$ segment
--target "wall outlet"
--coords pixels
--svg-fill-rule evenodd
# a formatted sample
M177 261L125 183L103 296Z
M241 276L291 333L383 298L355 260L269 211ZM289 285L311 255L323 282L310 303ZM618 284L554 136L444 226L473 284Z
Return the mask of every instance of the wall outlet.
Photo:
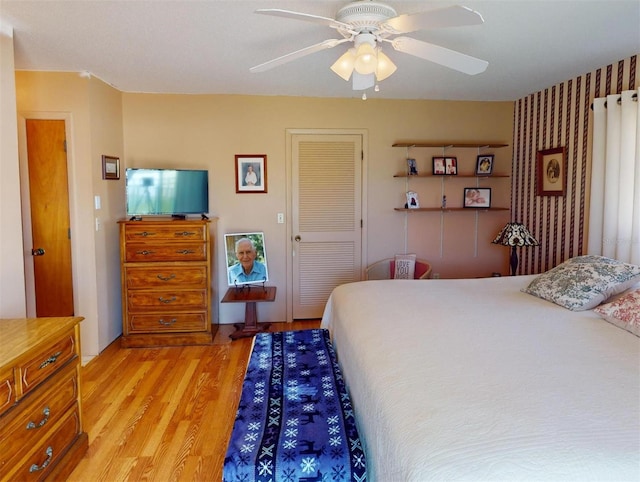
M432 276L433 279L440 279L440 273L433 273Z
M283 224L284 222L284 213L277 213L277 223L279 224Z

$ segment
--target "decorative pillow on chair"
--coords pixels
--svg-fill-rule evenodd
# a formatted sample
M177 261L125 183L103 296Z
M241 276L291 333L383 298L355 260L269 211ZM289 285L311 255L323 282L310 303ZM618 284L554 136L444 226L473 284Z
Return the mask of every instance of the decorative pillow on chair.
M396 255L394 258L394 268L393 279L414 279L415 268L416 254L408 254L406 255Z
M594 312L598 313L603 319L611 323L640 337L640 289L629 292L611 303L604 304L594 309Z
M630 264L600 256L587 255L572 258L535 278L523 292L542 298L574 311L588 310L597 306L612 296L622 292L631 287L640 280L640 266Z

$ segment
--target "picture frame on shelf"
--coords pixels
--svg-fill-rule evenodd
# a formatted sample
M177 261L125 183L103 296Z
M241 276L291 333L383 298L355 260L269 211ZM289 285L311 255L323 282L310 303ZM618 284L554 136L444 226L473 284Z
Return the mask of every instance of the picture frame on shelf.
M457 175L457 157L449 157L433 156L432 159L432 171L433 175Z
M105 155L102 155L102 178L105 180L120 180L120 159L117 157Z
M455 157L446 157L445 160L445 175L456 175L458 174L457 165L457 158Z
M408 158L407 160L407 164L408 172L407 170L408 175L418 175L418 173L416 159L412 158Z
M464 208L491 208L491 188L466 187L468 188L464 188L463 205Z
M550 149L540 150L537 153L537 164L536 168L537 178L537 196L564 196L566 189L566 183L567 163L565 147L558 147Z
M412 191L408 191L406 194L406 207L409 209L418 209L420 206L419 202L418 195L416 192Z
M487 176L491 175L493 171L494 156L492 153L487 155L478 155L477 158L476 170L475 174L478 176Z
M236 193L267 193L267 156L262 154L243 154L239 155L235 155Z

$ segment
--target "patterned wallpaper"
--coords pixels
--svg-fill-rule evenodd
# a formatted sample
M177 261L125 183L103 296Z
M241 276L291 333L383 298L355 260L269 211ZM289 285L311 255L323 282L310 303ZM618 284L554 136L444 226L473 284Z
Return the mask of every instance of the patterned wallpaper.
M571 257L586 253L589 179L591 156L592 113L591 104L594 98L638 88L640 77L640 66L636 55L517 100L514 106L514 141L512 173L512 220L524 223L541 244L537 247L519 249L518 255L520 260L517 274L531 274L543 272ZM536 156L538 150L562 147L566 147L567 163L566 194L562 196L536 196Z

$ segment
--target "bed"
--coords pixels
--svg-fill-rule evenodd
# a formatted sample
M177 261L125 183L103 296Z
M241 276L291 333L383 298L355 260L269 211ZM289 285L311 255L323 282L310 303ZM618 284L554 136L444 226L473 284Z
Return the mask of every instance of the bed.
M328 300L321 326L329 330L353 402L360 435L364 442L370 481L483 480L640 480L640 337L607 321L592 309L574 311L521 291L535 279L536 275L495 278L455 280L390 280L357 282L336 287ZM636 278L626 283L622 295L640 287Z

